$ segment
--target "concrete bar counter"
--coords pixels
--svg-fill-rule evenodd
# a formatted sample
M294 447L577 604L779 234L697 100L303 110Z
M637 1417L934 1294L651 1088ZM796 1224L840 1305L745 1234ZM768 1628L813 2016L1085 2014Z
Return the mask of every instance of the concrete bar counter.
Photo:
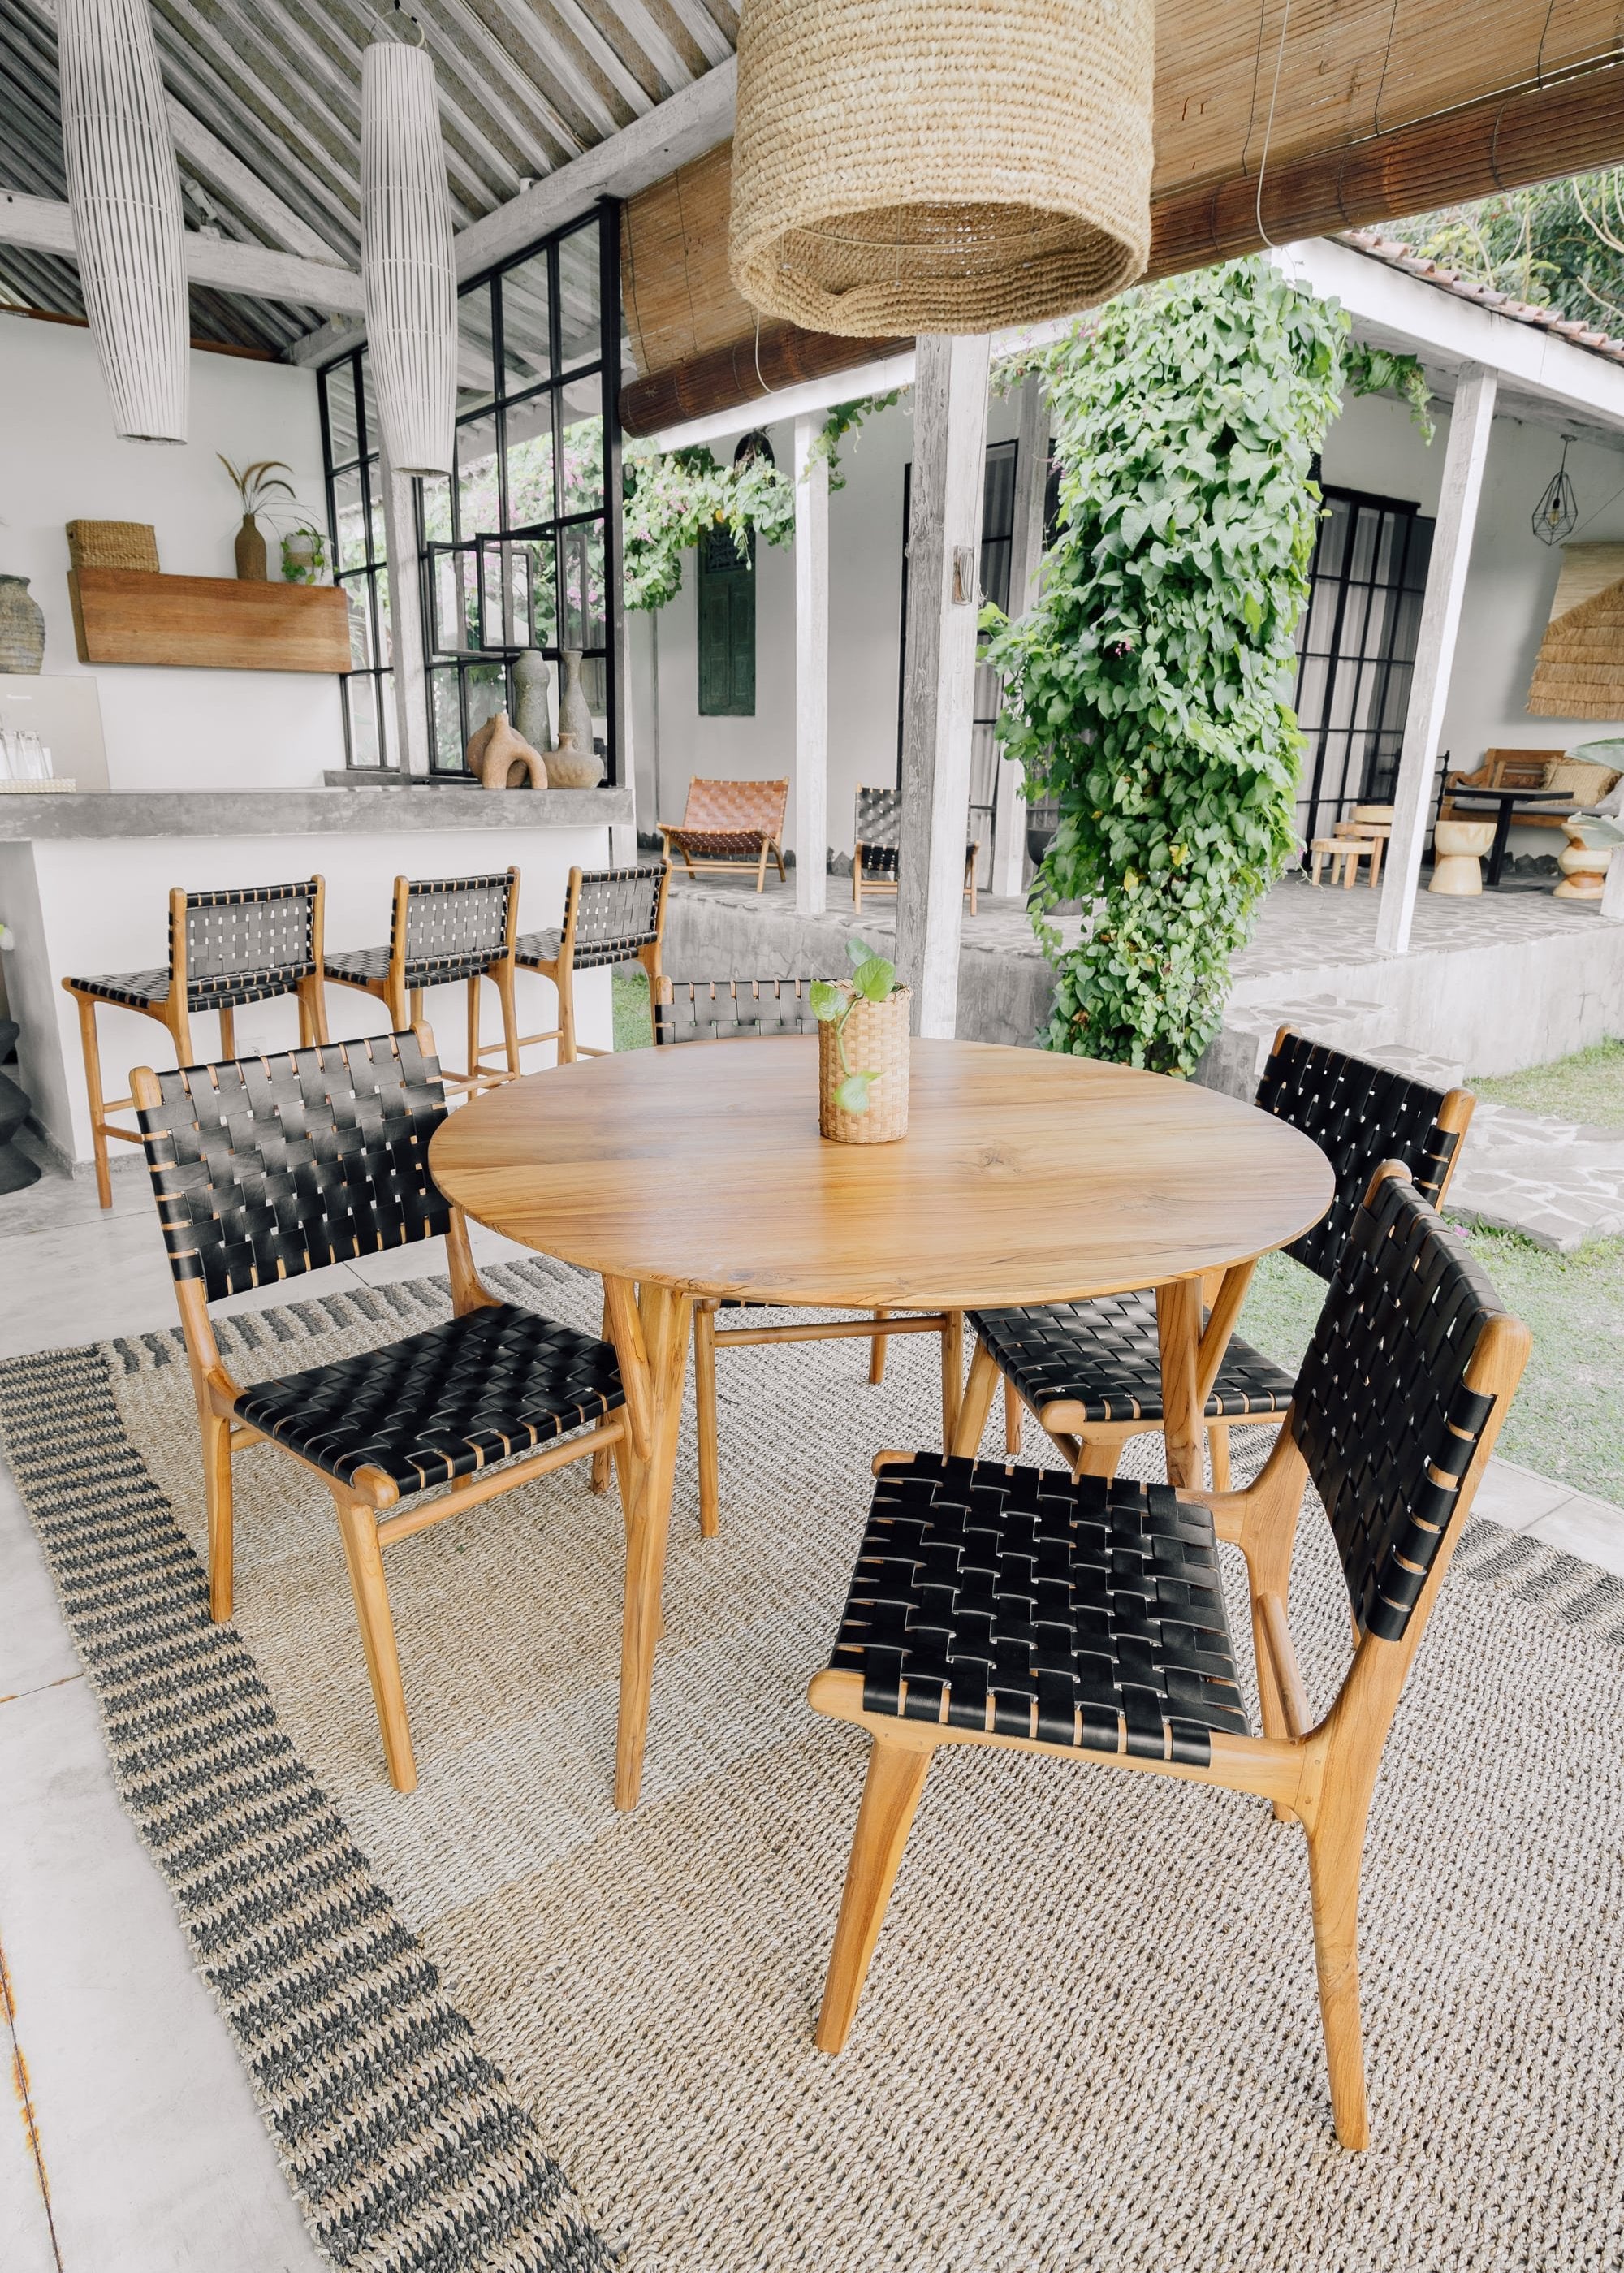
M161 791L0 796L0 915L16 941L3 971L11 1013L22 1024L19 1062L37 1132L60 1163L87 1173L93 1152L76 1011L60 979L151 969L168 964L168 892L273 884L320 874L326 882L326 947L333 952L387 944L393 878L473 875L518 866L521 933L559 924L570 867L602 867L635 856L630 790L500 791L415 784L412 788ZM127 1069L143 1061L161 1069L175 1061L167 1031L150 1017L106 1006L98 1011L104 1084L109 1095L128 1094ZM238 1054L295 1046L298 1038L295 1002L281 998L242 1008L236 1021ZM595 970L576 979L579 1038L602 1048L612 1042L610 974ZM384 1006L353 988L327 990L329 1030L335 1039L385 1029ZM461 1063L464 989L429 989L423 1014L442 1033L448 1061ZM517 984L521 1032L558 1024L550 982L521 971ZM194 1046L204 1059L219 1051L213 1016L195 1013ZM483 987L484 1039L498 1039L501 1024L494 986ZM524 1054L527 1071L554 1061L550 1042ZM136 1148L116 1145L112 1164L139 1161Z

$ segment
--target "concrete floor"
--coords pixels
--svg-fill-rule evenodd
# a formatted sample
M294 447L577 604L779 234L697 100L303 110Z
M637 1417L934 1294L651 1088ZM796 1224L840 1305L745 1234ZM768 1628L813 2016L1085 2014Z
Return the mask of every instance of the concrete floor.
M94 1704L79 1674L38 1545L6 1470L0 1465L0 1943L5 1956L4 2012L17 2089L0 2114L0 2268L6 2273L305 2273L321 2264L285 2185L230 2042L194 1974L163 1884L141 1849L114 1789ZM145 1173L133 1155L115 1174L115 1209L103 1216L89 1183L52 1180L0 1201L0 1356L168 1326L176 1320L171 1285ZM1624 1512L1499 1461L1478 1497L1478 1512L1624 1575ZM437 1244L311 1276L301 1292L444 1268ZM522 1251L475 1229L475 1254L484 1260ZM263 1307L288 1294L272 1287L221 1307Z

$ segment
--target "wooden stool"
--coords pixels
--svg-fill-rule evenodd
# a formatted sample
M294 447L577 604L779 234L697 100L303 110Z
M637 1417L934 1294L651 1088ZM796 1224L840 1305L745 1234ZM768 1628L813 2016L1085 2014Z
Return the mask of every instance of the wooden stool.
M1371 860L1373 872L1371 881L1374 885L1374 870L1381 853L1379 841L1365 836L1337 836L1316 839L1310 844L1311 867L1310 882L1316 888L1320 887L1324 862L1328 859L1332 864L1332 884L1341 881L1345 889L1351 889L1357 880L1359 860Z
M136 1011L166 1025L180 1067L197 1062L189 1024L191 1012L213 1010L218 1016L221 1058L236 1058L235 1008L290 993L297 997L301 1046L326 1041L320 976L323 951L324 880L317 875L305 881L265 887L189 893L176 888L169 895L169 967L111 976L62 979L78 1006L100 1205L111 1208L108 1138L141 1144L139 1133L110 1121L109 1114L135 1109L133 1098L103 1099L95 1015L97 1004Z
M1570 842L1557 857L1563 880L1554 888L1554 897L1599 901L1605 895L1608 870L1616 848L1612 844L1599 845L1588 844L1583 822L1564 821L1563 828Z
M1428 888L1431 893L1450 896L1476 896L1483 891L1481 857L1492 849L1495 835L1493 821L1439 821L1433 831L1434 868Z
M503 874L438 880L396 878L389 946L326 956L321 967L326 981L367 992L383 1002L397 1033L421 1021L423 991L430 986L466 981L468 992L467 1069L460 1074L439 1069L445 1086L477 1091L518 1076L520 1063L513 979L520 872L512 866ZM498 1072L482 1067L479 981L488 974L497 986L501 1004L506 1068Z

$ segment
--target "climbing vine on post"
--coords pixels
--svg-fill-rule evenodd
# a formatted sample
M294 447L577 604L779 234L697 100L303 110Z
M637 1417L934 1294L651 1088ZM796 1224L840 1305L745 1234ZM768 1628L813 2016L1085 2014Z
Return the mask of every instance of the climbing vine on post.
M764 456L753 454L722 467L708 448L694 447L662 454L647 445L627 446L623 463L623 598L628 608L652 611L664 606L681 590L683 551L696 544L707 527L727 525L741 558L745 556L752 530L769 544L781 546L793 539L795 514L793 483Z
M1005 674L1007 755L1024 764L1029 796L1059 803L1059 830L1033 885L1033 916L1058 970L1048 1047L1169 1072L1189 1073L1220 1024L1232 955L1246 938L1258 902L1290 858L1300 739L1290 701L1296 623L1306 596L1320 499L1309 469L1337 406L1346 318L1253 261L1125 295L1102 312L1075 351L1064 341L1048 354L1044 376L1061 469L1061 526L1037 604L1021 621L998 628L988 657ZM1066 952L1044 917L1063 900L1097 904L1081 945Z

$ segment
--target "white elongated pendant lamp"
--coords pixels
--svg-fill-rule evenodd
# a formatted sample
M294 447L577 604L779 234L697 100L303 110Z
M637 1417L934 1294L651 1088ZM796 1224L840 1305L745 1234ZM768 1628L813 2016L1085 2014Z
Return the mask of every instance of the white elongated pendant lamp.
M62 126L70 202L85 309L101 359L116 433L126 439L181 444L187 439L189 401L189 314L182 197L147 0L57 0Z
M451 475L453 465L456 391L457 301L452 221L433 61L422 45L408 46L380 33L364 53L362 86L362 262L369 345L383 447L395 472L405 475Z

